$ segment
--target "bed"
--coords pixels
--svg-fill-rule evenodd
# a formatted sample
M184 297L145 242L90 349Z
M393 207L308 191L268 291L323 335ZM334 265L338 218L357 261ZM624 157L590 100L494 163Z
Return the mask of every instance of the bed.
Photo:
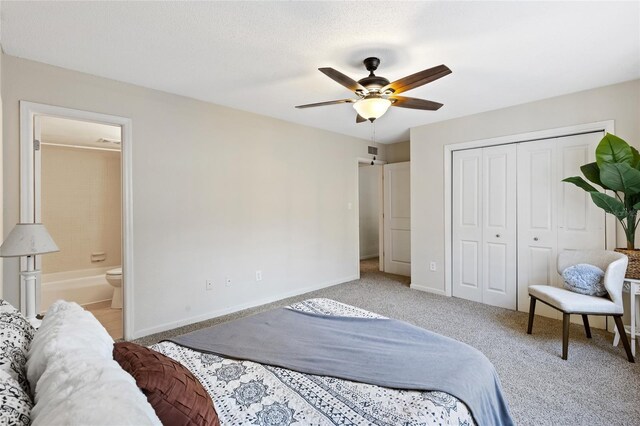
M167 341L150 346L155 350L183 364L197 377L211 397L222 425L365 425L475 425L470 411L464 403L450 394L436 391L413 391L393 389L331 377L308 374L254 362L232 359L198 351ZM363 318L385 318L368 311L328 299L310 299L287 307L297 311L323 315Z

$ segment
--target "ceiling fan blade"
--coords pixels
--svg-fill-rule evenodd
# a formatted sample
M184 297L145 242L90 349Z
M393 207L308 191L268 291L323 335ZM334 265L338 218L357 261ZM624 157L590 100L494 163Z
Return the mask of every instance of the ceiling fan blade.
M366 88L356 81L342 73L332 68L328 67L319 68L319 70L330 78L347 88L353 92L360 91L366 93L368 92Z
M358 114L357 113L356 119L356 123L361 123L367 121L367 119L366 119L360 115Z
M393 102L390 106L393 106L414 109L427 110L436 111L444 105L441 103L417 98L398 96L392 96L387 98Z
M434 81L451 73L452 72L446 65L441 65L415 73L390 83L382 88L379 92L383 92L390 89L394 91L394 94L401 93Z
M295 108L300 108L298 109L306 108L322 106L337 104L348 103L352 103L356 102L356 100L350 99L341 99L343 100L338 100L322 102L309 104L295 106Z

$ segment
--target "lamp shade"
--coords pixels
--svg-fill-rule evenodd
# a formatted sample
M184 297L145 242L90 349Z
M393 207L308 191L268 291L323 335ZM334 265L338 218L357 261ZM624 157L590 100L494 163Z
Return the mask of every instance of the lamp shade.
M59 249L42 223L18 223L10 233L0 248L0 257L16 257L42 254L59 251Z
M358 113L362 117L369 120L374 120L382 116L387 110L391 104L390 100L379 97L373 97L369 98L365 98L359 100L353 104L354 108Z

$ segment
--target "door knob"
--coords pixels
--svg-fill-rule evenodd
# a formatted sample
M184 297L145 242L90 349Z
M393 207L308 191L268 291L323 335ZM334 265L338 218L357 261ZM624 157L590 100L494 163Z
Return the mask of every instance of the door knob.
M496 234L496 237L499 238L500 238L500 234Z
M538 241L538 237L534 237L533 239L534 241Z

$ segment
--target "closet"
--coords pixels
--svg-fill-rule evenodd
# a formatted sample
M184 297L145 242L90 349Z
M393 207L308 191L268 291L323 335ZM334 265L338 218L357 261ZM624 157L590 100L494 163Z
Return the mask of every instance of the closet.
M580 166L595 160L595 148L605 133L601 131L540 140L517 142L503 145L454 151L452 159L452 292L454 296L501 307L528 311L528 286L535 284L563 286L556 271L556 259L558 251L574 249L602 249L606 247L604 212L593 204L589 195L581 189L562 181L565 177L581 175ZM542 309L540 313L555 317L556 313Z

